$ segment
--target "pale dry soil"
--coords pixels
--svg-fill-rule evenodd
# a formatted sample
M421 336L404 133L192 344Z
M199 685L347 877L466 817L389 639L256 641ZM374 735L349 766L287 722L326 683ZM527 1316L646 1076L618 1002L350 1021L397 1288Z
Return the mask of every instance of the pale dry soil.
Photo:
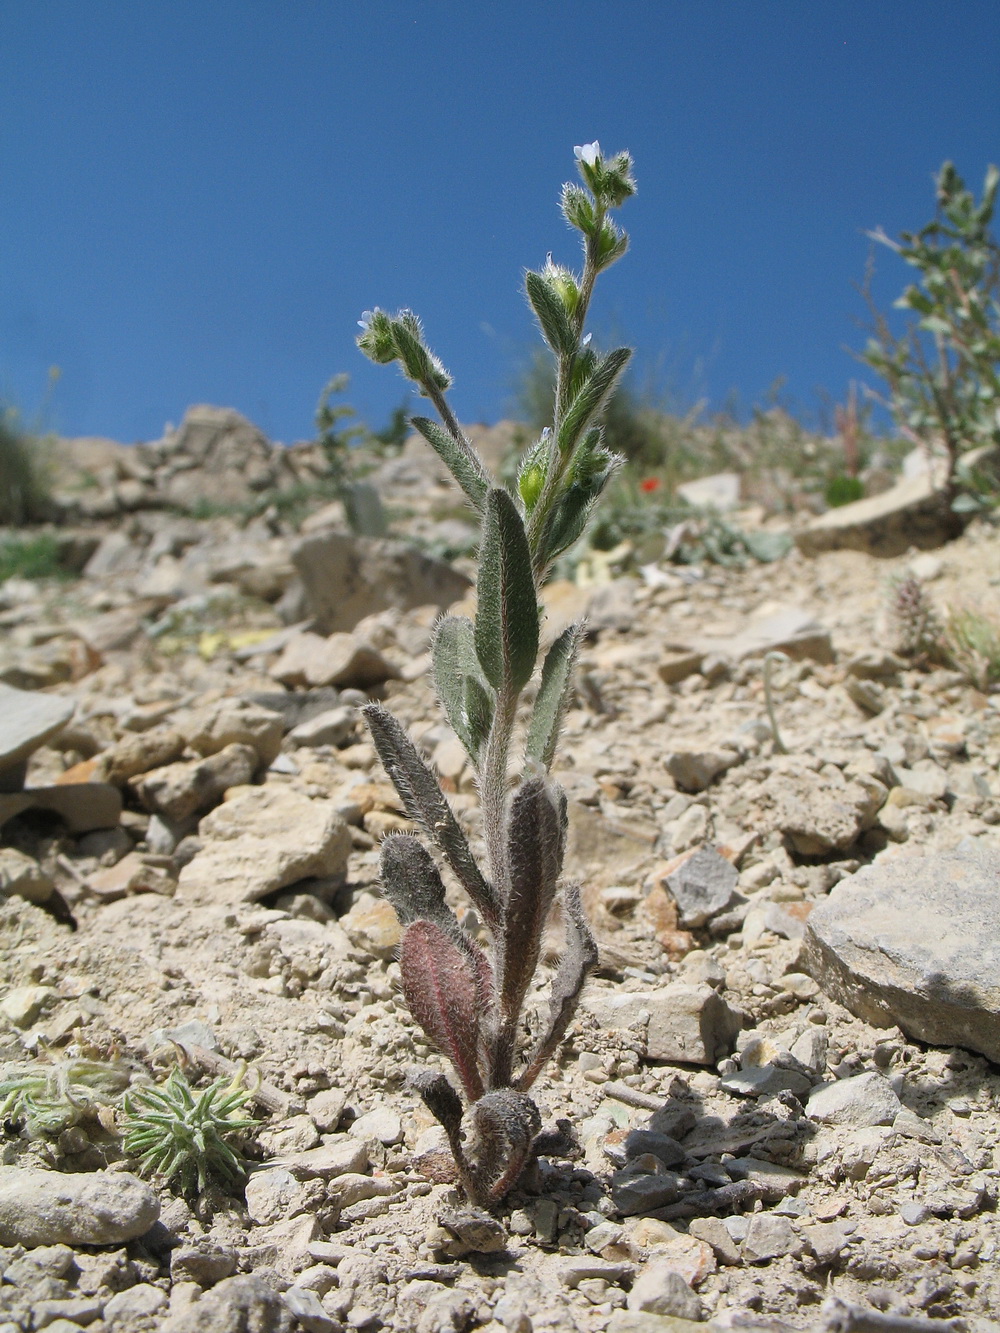
M965 837L1000 847L1000 702L953 673L912 667L887 684L879 713L858 706L844 687L852 655L887 643L879 618L887 574L905 565L846 552L724 572L651 590L637 581L625 616L590 635L558 765L580 832L575 854L603 955L592 989L651 990L679 979L708 980L743 1017L744 1033L786 1046L815 1032L822 1076L882 1072L922 1123L913 1133L817 1124L788 1092L757 1101L723 1090L720 1079L737 1068L667 1064L648 1058L644 1023L603 1031L584 1009L536 1091L546 1122L567 1119L582 1144L574 1161L543 1159L499 1215L508 1239L499 1253L465 1254L439 1219L458 1200L424 1151L433 1122L404 1086L407 1065L436 1061L399 996L395 921L377 894L378 836L405 824L359 724L340 745L296 750L264 779L350 811L353 848L342 880L304 883L258 903L217 906L170 895L178 869L163 857L166 892L135 892L109 902L86 888L87 875L122 856L121 842L73 840L42 821L14 820L4 838L53 867L68 911L61 914L12 897L0 904L0 980L4 989L43 987L39 1011L25 1023L2 1019L2 1056L61 1060L74 1051L125 1059L160 1079L178 1052L165 1034L183 1024L226 1059L245 1062L273 1091L248 1150L258 1185L245 1198L216 1191L186 1201L162 1187L164 1235L120 1253L117 1286L146 1283L170 1293L170 1304L130 1325L155 1330L200 1296L196 1285L171 1279L170 1246L220 1244L239 1272L260 1273L276 1290L301 1285L317 1293L329 1326L412 1328L435 1300L437 1328L600 1330L613 1325L635 1279L659 1258L669 1259L696 1289L706 1317L810 1329L830 1293L876 1308L990 1328L1000 1306L996 1199L1000 1182L1000 1070L973 1052L934 1048L859 1021L824 995L797 966L799 942L762 924L761 903L781 908L771 923L800 922L840 878L876 857L953 848ZM986 781L907 808L892 837L875 825L851 847L811 856L796 853L768 822L762 791L794 760L817 774L890 746L900 763L931 759L949 775L977 773ZM702 1178L682 1182L681 1199L732 1180L725 1163L748 1156L783 1169L778 1186L718 1208L730 1239L679 1207L656 1218L620 1217L609 1192L625 1129L645 1126L655 1106L667 1106L690 1146L701 1145ZM656 671L666 651L694 634L721 638L773 603L802 606L831 631L837 662L776 664L775 703L789 761L773 754L765 720L760 662L667 686ZM84 700L103 743L121 733L106 699L152 706L274 688L274 681L229 657L161 656L148 643L55 690ZM735 850L744 910L684 937L657 887L667 862L710 840ZM386 701L436 759L460 816L476 831L476 791L436 713L427 674L385 687ZM937 605L1000 606L1000 534L980 527L939 553L942 571L927 587ZM8 1124L3 1160L81 1172L121 1161L116 1136L87 1119L55 1140L26 1141ZM346 1177L275 1180L275 1160L353 1135L366 1144L368 1165ZM701 793L678 793L664 763L671 751L723 748L738 736L739 760ZM775 1254L756 1259L743 1246L749 1226L770 1213ZM45 747L31 763L36 782L80 756ZM560 947L554 925L547 969ZM386 656L407 656L387 639Z

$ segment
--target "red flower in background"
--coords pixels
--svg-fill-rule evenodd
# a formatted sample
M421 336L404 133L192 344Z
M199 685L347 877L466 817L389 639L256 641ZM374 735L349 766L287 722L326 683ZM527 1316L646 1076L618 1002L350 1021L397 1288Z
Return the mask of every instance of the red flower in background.
M649 477L644 479L640 483L640 490L645 493L652 493L658 490L661 486L661 480L656 477Z

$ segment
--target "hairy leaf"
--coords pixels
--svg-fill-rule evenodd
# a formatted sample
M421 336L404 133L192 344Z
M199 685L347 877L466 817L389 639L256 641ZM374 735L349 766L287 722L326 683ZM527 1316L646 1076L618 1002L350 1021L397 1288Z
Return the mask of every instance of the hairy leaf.
M541 1128L541 1118L534 1102L524 1094L511 1088L502 1088L486 1093L471 1109L471 1117L476 1135L476 1159L473 1171L478 1196L485 1202L498 1202L513 1188L531 1157L535 1140Z
M434 922L419 920L406 927L399 952L403 992L411 1013L437 1048L451 1060L470 1100L475 1101L482 1095L483 1085L477 1062L479 1033L479 982L468 956L450 936Z
M566 412L559 430L559 447L564 456L570 451L580 436L607 402L631 357L631 349L619 348L610 352L597 363L589 377L579 390Z
M437 624L432 645L433 666L436 691L450 724L474 763L478 762L479 753L488 733L494 709L494 701L482 679L474 644L474 629L471 621L464 617L446 617Z
M411 423L430 445L450 470L455 480L477 511L481 511L491 484L489 475L472 446L466 441L459 442L448 430L432 420L424 417L412 417Z
M500 917L498 900L494 889L482 875L461 829L435 778L400 725L392 715L377 705L369 704L362 710L381 761L409 816L421 825L439 848L491 931L496 931Z
M541 681L534 705L526 743L526 754L549 768L552 762L562 721L573 687L572 678L584 625L578 622L570 626L554 641L546 655L542 670Z
M477 589L478 607L474 633L476 651L486 679L497 690L519 692L529 680L534 669L538 646L539 619L529 545L522 521L511 497L501 488L492 488L487 497L484 518Z
M424 1069L408 1069L407 1074L407 1082L416 1091L430 1111L445 1129L450 1139L458 1134L464 1112L460 1098L445 1075L440 1071Z
M566 307L558 292L554 290L543 274L533 271L527 271L525 279L525 286L528 299L538 320L546 340L554 352L570 355L576 350L577 342Z
M549 1023L530 1055L525 1070L516 1082L521 1091L530 1088L547 1061L555 1051L573 1019L587 974L597 965L598 950L582 907L579 884L571 883L563 886L562 903L565 925L565 949L551 989Z
M563 858L565 827L565 795L545 778L531 778L521 784L514 795L510 808L508 839L508 864L509 882L500 987L501 1009L505 1017L516 1018L538 962L544 925L554 899Z
M458 922L445 903L445 887L438 869L430 855L417 838L410 834L391 834L382 841L380 857L380 875L383 894L395 910L401 924L405 926L418 919L434 920L444 928L448 917L458 929Z

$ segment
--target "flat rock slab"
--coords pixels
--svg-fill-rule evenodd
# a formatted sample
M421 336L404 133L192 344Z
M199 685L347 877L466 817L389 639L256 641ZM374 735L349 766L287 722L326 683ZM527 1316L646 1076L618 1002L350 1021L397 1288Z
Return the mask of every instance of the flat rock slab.
M40 1169L0 1166L0 1244L33 1247L45 1245L120 1245L145 1234L159 1218L160 1202L151 1187L132 1174L120 1172L59 1173Z
M122 795L116 786L102 782L80 782L27 789L11 793L0 794L0 827L10 819L26 810L33 809L45 810L60 816L65 822L70 833L78 834L117 827L122 809Z
M75 711L75 701L63 697L22 690L0 683L0 773L19 764L65 726Z
M933 476L928 473L905 479L883 493L835 508L814 519L794 537L803 554L812 555L832 549L855 549L880 557L900 556L914 546L926 549L940 546L960 533L964 524L963 517L952 512L949 499L941 487L943 477L937 472Z
M188 901L234 904L253 901L304 878L336 875L345 869L351 845L347 824L327 803L317 802L287 788L277 786L245 789L207 815L199 824L199 835L207 845L181 871L177 897Z
M967 841L954 851L917 857L904 857L867 867L836 885L828 899L810 913L804 943L806 968L825 991L865 1021L877 1026L898 1025L907 1035L938 1045L958 1045L1000 1062L1000 932L997 928L1000 851Z
M835 656L829 630L821 624L807 611L793 607L787 607L771 615L753 620L738 634L725 638L701 638L691 646L705 653L717 653L737 661L762 656L771 651L779 651L796 660L807 658L822 663L833 663Z

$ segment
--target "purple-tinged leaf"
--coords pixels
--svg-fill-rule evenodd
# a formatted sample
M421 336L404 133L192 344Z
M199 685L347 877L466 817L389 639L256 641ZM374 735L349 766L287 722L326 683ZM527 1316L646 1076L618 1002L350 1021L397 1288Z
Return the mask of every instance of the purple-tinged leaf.
M406 927L399 954L403 993L412 1014L436 1047L452 1061L470 1101L475 1101L482 1095L483 1085L477 1062L479 1035L481 981L467 952L435 922L419 920Z
M517 1182L532 1155L534 1142L541 1128L541 1118L537 1107L531 1098L511 1088L501 1088L486 1093L471 1109L470 1114L475 1131L476 1143L473 1172L478 1200L484 1203L498 1203Z

